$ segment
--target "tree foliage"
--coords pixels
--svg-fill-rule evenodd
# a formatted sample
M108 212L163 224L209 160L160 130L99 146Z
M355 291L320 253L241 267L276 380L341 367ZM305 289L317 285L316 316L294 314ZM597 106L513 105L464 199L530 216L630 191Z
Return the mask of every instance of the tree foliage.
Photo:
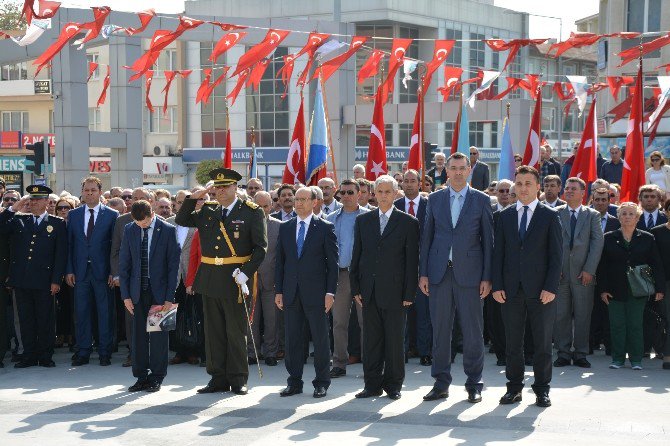
M24 18L21 18L22 2L15 0L0 0L0 30L8 31L13 30L21 30L25 29L27 25Z
M209 172L214 169L222 167L222 160L204 160L199 162L196 170L196 179L198 183L204 186L209 180L210 182Z

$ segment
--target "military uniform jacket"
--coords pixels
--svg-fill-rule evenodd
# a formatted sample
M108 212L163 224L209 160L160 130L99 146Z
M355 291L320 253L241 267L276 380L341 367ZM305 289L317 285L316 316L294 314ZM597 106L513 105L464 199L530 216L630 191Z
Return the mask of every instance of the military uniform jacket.
M34 226L32 214L16 213L6 210L0 214L0 232L9 235L11 252L8 285L13 287L46 290L50 289L51 284L61 284L65 272L68 253L67 234L65 221L59 217L47 215L37 227Z
M238 297L238 290L231 273L238 267L251 280L265 257L267 246L266 218L263 210L254 203L238 199L235 205L223 222L225 229L238 257L252 256L242 264L231 264L217 265L201 263L198 269L193 286L195 292L209 296ZM186 198L175 219L176 224L187 227L196 227L199 232L202 257L224 258L233 256L221 231L222 208L220 204L214 201L206 202L199 211L195 211L197 200Z

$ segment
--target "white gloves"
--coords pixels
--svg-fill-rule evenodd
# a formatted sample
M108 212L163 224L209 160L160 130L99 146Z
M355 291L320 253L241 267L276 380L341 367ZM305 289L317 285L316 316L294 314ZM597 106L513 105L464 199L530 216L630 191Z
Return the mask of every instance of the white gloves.
M240 287L242 291L242 293L248 296L249 295L249 291L248 287L246 283L248 281L248 277L238 268L233 272L233 276L236 282Z

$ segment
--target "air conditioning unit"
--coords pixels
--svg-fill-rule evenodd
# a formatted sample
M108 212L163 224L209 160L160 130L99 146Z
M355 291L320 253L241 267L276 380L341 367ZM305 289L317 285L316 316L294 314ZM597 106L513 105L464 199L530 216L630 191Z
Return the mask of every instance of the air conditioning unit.
M153 147L152 154L154 156L168 156L168 147L170 146L162 145L157 145Z

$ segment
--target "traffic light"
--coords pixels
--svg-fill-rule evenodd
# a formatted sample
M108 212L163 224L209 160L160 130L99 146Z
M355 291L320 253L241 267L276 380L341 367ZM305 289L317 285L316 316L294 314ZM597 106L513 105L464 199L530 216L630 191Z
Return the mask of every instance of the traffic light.
M441 152L437 147L437 145L426 141L424 141L424 164L426 171L433 167L432 162L433 164L433 160L435 153Z
M25 147L26 149L34 152L34 155L26 155L26 170L34 172L37 175L42 175L46 174L48 164L49 150L49 146L48 142L40 141L33 144L27 144Z

